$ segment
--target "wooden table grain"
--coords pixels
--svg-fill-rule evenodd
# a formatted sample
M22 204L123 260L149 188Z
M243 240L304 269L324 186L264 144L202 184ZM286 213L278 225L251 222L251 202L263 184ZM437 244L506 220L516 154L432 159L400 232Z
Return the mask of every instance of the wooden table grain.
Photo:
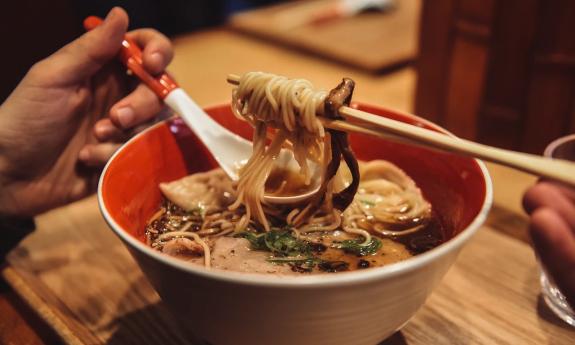
M72 344L182 344L186 342L158 297L118 239L108 229L98 211L96 200L92 197L37 217L38 230L24 240L10 255L9 264L2 272L2 276L31 308L55 330L64 342ZM520 209L521 192L535 181L534 177L495 165L488 165L494 184L494 207L485 225L463 250L457 261L423 307L407 325L383 344L574 344L575 332L550 313L540 299L537 266L526 233L527 219ZM228 101L232 90L224 81L228 73L240 74L252 70L270 71L294 77L307 77L318 87L331 88L343 76L353 77L359 85L354 99L411 112L416 74L412 68L406 68L387 75L371 75L333 63L273 46L222 29L183 36L175 40L176 58L170 69L180 83L200 104L205 105ZM0 316L0 343L7 324ZM52 343L51 339L34 339L30 344ZM0 298L0 314L4 310Z

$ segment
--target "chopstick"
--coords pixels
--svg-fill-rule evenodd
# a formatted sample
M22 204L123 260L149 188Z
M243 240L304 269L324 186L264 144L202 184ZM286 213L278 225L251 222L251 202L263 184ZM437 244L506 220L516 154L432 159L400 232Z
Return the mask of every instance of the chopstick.
M324 126L333 129L360 133L402 142L421 144L452 153L479 158L539 176L557 180L575 187L575 163L560 159L553 159L541 156L502 149L458 138L384 117L344 106L339 108L339 112L347 121L319 118ZM228 83L236 85L239 83L239 76L230 74L227 78ZM317 108L318 115L322 115L323 109Z

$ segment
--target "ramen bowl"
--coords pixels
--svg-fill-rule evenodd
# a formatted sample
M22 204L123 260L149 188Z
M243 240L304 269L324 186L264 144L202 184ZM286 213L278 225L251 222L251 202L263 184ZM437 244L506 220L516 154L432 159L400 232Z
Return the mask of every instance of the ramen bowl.
M221 345L264 344L377 344L403 326L416 313L455 260L460 250L485 220L492 201L491 181L484 165L473 159L355 134L350 135L351 146L360 160L385 159L395 163L414 179L432 205L445 230L446 242L433 249L404 261L386 266L350 272L289 277L207 269L161 253L147 246L144 241L146 221L154 214L162 201L158 183L174 180L194 172L205 171L216 167L215 162L201 143L179 119L173 118L151 127L133 138L115 153L102 173L98 191L100 208L110 227L125 244L167 307L179 322L184 330L200 343ZM207 112L219 123L246 138L251 138L251 127L233 116L228 104L206 108ZM414 125L449 134L438 126L417 117L379 107L359 104L359 109Z

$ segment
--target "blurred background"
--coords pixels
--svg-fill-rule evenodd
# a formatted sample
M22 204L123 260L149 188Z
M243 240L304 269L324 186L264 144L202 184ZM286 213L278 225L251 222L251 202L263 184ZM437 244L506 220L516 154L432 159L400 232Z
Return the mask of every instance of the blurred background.
M33 63L45 57L83 33L82 23L84 18L90 15L104 17L113 6L122 6L130 14L130 29L145 27L153 27L171 37L180 34L222 24L228 16L235 12L276 2L272 0L49 0L45 1L25 0L4 2L0 14L0 26L5 48L9 48L11 54L3 54L2 61L6 71L0 83L0 100L4 100Z
M0 21L4 50L2 57L4 69L0 84L0 99L4 100L33 63L47 56L82 33L82 20L88 15L104 16L112 6L122 6L131 16L131 28L153 27L172 37L221 26L273 44L281 45L350 67L369 75L384 76L405 68L415 69L416 76L412 109L414 113L439 123L460 136L489 144L528 152L541 153L546 144L555 138L575 130L575 1L567 0L338 0L279 1L275 0L62 0L44 1L20 0L3 4Z

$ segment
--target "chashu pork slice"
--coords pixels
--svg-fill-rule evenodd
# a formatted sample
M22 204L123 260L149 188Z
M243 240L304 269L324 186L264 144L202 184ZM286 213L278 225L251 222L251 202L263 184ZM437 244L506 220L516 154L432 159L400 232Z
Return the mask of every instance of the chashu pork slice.
M250 249L250 244L248 240L242 238L224 237L220 237L215 242L213 247L211 264L213 268L250 273L261 273L283 275L301 275L301 273L292 271L290 266L286 264L282 265L272 263L267 261L270 256L270 252L258 251Z

